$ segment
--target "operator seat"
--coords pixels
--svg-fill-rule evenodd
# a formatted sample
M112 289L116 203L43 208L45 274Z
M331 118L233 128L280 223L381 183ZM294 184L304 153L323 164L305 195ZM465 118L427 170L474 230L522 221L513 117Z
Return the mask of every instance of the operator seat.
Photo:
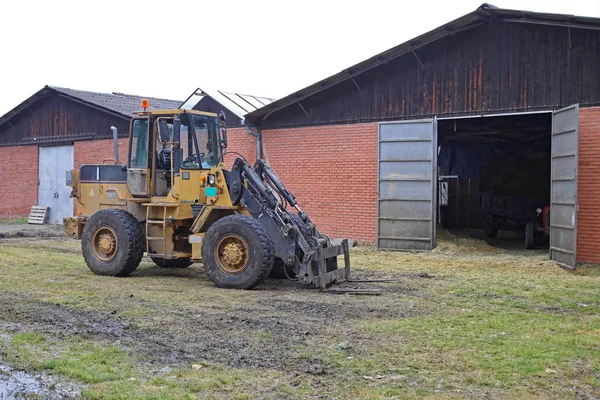
M172 155L170 149L163 149L158 152L158 153L157 167L162 170L169 171L171 168L171 159Z

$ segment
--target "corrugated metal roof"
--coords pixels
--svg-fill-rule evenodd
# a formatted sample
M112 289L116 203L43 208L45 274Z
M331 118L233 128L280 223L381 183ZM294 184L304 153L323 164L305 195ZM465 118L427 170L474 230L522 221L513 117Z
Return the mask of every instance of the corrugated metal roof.
M189 96L187 100L182 103L178 108L190 109L194 108L199 101L206 96L210 97L231 112L243 120L245 115L274 102L275 99L265 97L213 90L205 90L198 88Z
M246 117L250 123L259 125L261 120L267 119L271 114L342 82L352 78L364 72L444 37L455 33L473 28L488 21L492 18L498 19L506 22L549 25L586 29L600 30L600 18L574 16L572 15L542 13L527 11L503 9L484 3L474 11L426 33L372 57L362 62L345 69L338 73L291 94L250 113Z
M148 110L167 109L177 109L182 102L178 100L172 100L119 93L115 92L111 93L101 93L49 86L49 88L57 92L93 105L131 117L133 112L141 110L141 101L148 98L150 105Z

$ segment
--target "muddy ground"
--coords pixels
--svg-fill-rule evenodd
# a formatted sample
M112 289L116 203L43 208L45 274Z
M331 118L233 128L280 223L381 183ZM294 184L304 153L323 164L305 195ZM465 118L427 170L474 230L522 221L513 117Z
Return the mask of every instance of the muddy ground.
M373 250L353 250L355 262L354 280L386 280L382 282L342 283L339 288L381 290L381 296L342 295L319 292L286 280L268 280L256 290L241 292L214 288L199 264L186 269L167 270L155 267L147 258L130 278L97 277L90 273L80 256L79 243L60 234L60 229L46 228L32 231L0 230L0 255L4 254L10 276L5 276L0 298L0 332L7 344L11 336L25 331L40 335L48 342L59 343L77 338L104 346L116 346L132 357L136 369L147 371L168 371L179 368L186 369L199 362L240 371L267 371L278 375L291 390L308 382L307 392L282 394L276 387L266 394L247 389L257 397L290 398L312 396L315 388L336 392L345 381L351 386L363 379L380 395L380 388L370 382L374 376L391 376L393 360L385 360L386 372L376 360L378 353L390 346L402 345L403 334L394 333L393 339L377 335L377 344L367 325L422 318L437 314L450 289L461 279L439 267L443 260L466 247L452 240L440 246L439 252L425 256L407 253L396 260L398 252L381 254ZM67 376L54 375L51 371L24 371L0 361L0 399L18 397L29 389L31 396L42 398L79 397L87 384ZM477 258L460 258L451 268L498 263L498 256L506 255L506 262L525 262L554 269L544 258L544 249L521 255L488 249L485 243L475 242ZM494 397L506 397L497 390L465 382L455 395L468 388L471 398L483 393ZM367 375L349 374L344 362L361 357L374 366L362 366L356 370L373 372ZM365 383L359 382L358 387L340 397L351 398ZM216 397L231 397L228 393L215 392ZM419 394L408 385L408 394ZM346 355L339 362L336 352Z

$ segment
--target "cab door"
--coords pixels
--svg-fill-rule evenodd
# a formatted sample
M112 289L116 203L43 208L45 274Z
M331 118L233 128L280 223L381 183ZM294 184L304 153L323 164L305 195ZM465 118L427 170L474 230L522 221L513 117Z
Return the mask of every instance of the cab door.
M149 149L150 137L151 133L149 119L147 118L139 118L133 120L131 124L131 136L129 146L129 160L127 174L127 187L132 196L145 197L149 195L149 171L151 167L152 158Z

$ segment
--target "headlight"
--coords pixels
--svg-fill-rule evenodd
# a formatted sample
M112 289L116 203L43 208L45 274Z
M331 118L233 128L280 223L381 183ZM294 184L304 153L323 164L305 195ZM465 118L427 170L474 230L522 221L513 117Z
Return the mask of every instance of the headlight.
M215 181L215 176L213 175L208 175L208 181L209 185L214 185Z
M536 213L537 211L538 216L539 215L541 214L543 210L541 208L537 208Z

